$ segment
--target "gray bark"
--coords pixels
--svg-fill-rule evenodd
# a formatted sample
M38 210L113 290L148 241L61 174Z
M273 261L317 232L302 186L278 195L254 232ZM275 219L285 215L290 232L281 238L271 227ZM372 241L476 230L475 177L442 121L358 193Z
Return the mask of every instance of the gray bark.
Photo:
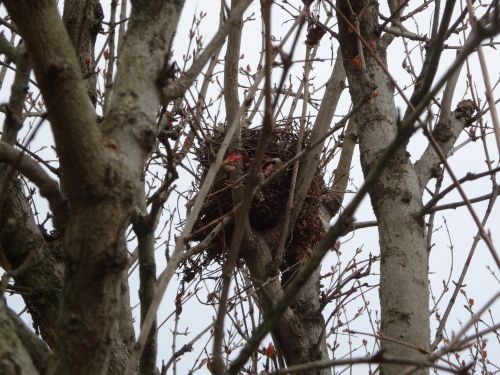
M8 309L3 300L0 303L0 373L4 375L35 375L39 374L38 368L37 370L29 353L21 339L17 333L17 328Z
M319 268L308 281L304 284L301 292L284 312L276 326L272 331L272 335L278 349L283 355L288 366L305 363L316 360L328 359L324 328L325 323L320 310L319 295L319 279L313 276L319 273ZM272 310L274 302L282 297L284 291L278 277L270 280L267 270L272 262L272 243L275 247L279 237L279 233L270 233L266 235L258 234L252 237L249 245L242 251L246 264L250 271L253 284L259 290L258 295L261 309L265 312ZM323 375L331 374L331 370L327 368L307 372L308 374Z
M88 95L88 89L81 78L80 67L72 43L60 18L54 1L6 1L9 13L19 28L33 63L35 74L46 103L59 157L71 210L64 236L65 279L55 342L55 356L48 373L101 374L108 372L108 365L112 371L124 365L127 349L118 339L118 322L122 314L120 308L122 276L127 263L124 240L124 233L136 199L144 161L154 135L154 113L159 103L159 94L156 79L163 65L167 44L175 30L182 1L134 2L127 40L123 47L123 64L117 73L117 86L115 102L111 109L107 129L111 132L106 139L95 124L95 113ZM127 82L126 76L138 78ZM118 113L125 113L127 118L121 118Z
M4 203L1 209L2 214L0 220L0 245L3 251L4 260L9 264L1 266L12 274L16 288L21 291L26 291L22 295L34 322L46 343L53 348L57 340L57 323L59 307L63 288L62 248L59 241L47 243L34 221L33 214L22 191L20 181L16 178L11 183Z
M401 343L429 350L429 335L428 252L427 252L424 220L419 216L422 206L420 186L416 172L403 145L396 153L375 185L369 192L378 224L381 258L380 300L381 306L381 334L393 340L381 340L382 349L387 358L407 358L422 359L422 353ZM358 43L354 34L349 32L347 22L339 22L340 40L352 100L355 105L376 90L376 96L366 103L356 115L362 168L366 176L396 135L398 131L393 84L375 60L364 50L365 67L353 63L354 58L364 52L358 50ZM356 14L364 7L366 12L360 31L364 38L376 40L378 35L377 10L373 3L363 1L352 5ZM384 375L401 374L405 366L382 364L381 370ZM351 14L344 1L338 1L339 11L346 15ZM378 48L377 52L382 62L386 64L385 51ZM415 373L426 374L427 369L420 369Z
M96 85L97 79L97 75L94 71L95 67L95 44L97 35L100 29L104 14L99 0L89 0L85 1L75 0L65 0L64 5L63 21L67 30L78 57L81 69L84 76L88 95L95 107L97 100L97 90Z

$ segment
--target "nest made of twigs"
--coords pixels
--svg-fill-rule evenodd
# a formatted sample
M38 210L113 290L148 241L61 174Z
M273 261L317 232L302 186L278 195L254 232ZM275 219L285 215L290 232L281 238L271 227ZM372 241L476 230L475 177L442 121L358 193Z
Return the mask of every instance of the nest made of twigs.
M325 188L323 177L318 168L304 204L287 241L285 256L282 262L282 267L289 267L308 258L317 243L324 234L324 228L319 215L319 199ZM278 238L282 230L283 217L290 189L293 167L289 167L286 171L280 174L255 195L249 214L249 221L253 231L264 233L277 232ZM202 209L194 228L191 240L200 241L204 239L221 220L225 216L233 209L232 195L231 190L235 182L231 182L227 171L221 170L218 174ZM269 141L262 168L263 174L269 169L270 163L277 163L277 159L284 163L296 155L298 137L297 130L289 126L275 128ZM223 260L230 242L233 231L233 223L227 225L212 242L208 250L202 254L200 258L194 259L185 267L190 279L197 270L215 261L219 263ZM245 184L246 180L245 176L252 161L261 136L261 128L246 128L241 131L242 149L236 151L240 154L243 176L236 183ZM200 171L203 180L224 138L224 133L215 132L197 151ZM235 151L231 149L228 154ZM271 246L277 246L274 242Z

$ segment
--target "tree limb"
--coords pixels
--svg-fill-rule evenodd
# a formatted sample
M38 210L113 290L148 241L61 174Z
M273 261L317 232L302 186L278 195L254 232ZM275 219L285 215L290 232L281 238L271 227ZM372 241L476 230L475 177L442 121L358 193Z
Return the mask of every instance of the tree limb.
M236 25L244 12L252 2L254 0L242 0L232 9L231 14L225 23L220 27L215 35L203 51L193 63L189 70L182 75L179 79L169 84L163 88L163 97L162 101L165 105L172 100L181 97L188 88L192 85L196 78L215 51L223 44L226 37L236 22Z
M297 181L295 194L294 208L291 217L292 226L301 209L319 164L319 155L322 150L324 141L323 137L328 131L340 97L344 89L345 74L342 55L339 48L337 54L337 58L330 77L326 87L325 93L310 136L308 142L315 145L321 139L323 143L319 143L317 147L304 158L300 165Z
M17 52L16 47L13 46L5 37L3 33L1 33L0 36L0 53L4 54L7 58L9 60L15 63L17 62Z
M116 146L122 154L124 163L130 174L138 195L142 188L138 182L142 178L144 163L154 144L156 137L156 116L160 103L159 81L169 53L169 43L176 29L184 1L141 1L137 0L132 2L132 8L127 31L120 53L120 63L117 69L115 81L108 114L104 119L103 130L105 134L109 134L117 142Z
M330 218L333 218L338 212L343 202L349 179L350 172L353 153L357 142L357 121L361 120L355 115L349 122L344 137L340 157L334 173L334 178L332 186L328 189L328 193L321 198L322 205L327 209Z
M82 195L82 184L100 185L104 170L102 160L102 139L99 131L95 124L95 113L86 91L74 50L58 11L55 3L49 0L33 1L28 0L20 1L4 1L8 11L18 28L25 42L33 64L35 73L48 109L48 117L51 123L69 197Z
M15 281L15 286L30 292L21 295L27 306L36 328L49 346L54 350L57 340L58 318L63 286L62 247L59 240L48 242L44 239L40 229L35 223L29 204L22 191L19 179L14 179L9 186L6 199L1 208L2 212L0 219L0 250L8 263L7 267L3 266L11 275Z
M66 199L59 189L59 184L48 175L39 164L19 151L5 143L0 142L0 160L4 161L10 164L35 184L39 188L41 195L49 201L50 208L54 214L54 223L57 229L61 229L68 218L68 203Z
M50 355L50 350L43 341L30 330L14 311L13 311L2 301L0 304L0 320L4 320L0 326L10 326L23 344L26 350L27 350L36 369L41 373L45 366L47 360Z
M12 319L12 317L2 298L0 301L0 372L5 375L16 375L20 374L25 375L37 375L39 372L34 365L33 360L26 346L27 343L22 341L21 340L17 333L19 326Z
M132 218L133 228L136 234L138 243L138 251L139 273L140 282L139 291L141 318L141 323L143 322L154 297L156 289L156 279L155 244L155 233L156 225L154 225L155 220L151 221L147 220L145 199L144 195L141 200L141 208L143 212L138 213ZM139 365L139 375L155 375L156 371L157 343L157 330L155 321L147 339L144 350L140 358Z

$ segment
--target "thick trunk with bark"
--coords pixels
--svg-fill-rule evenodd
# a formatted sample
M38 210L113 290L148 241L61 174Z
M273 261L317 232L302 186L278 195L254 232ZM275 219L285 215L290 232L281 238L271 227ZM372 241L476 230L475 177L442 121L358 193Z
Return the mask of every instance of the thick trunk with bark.
M15 282L14 286L22 295L37 328L48 345L54 347L57 336L57 320L59 307L63 286L62 255L60 251L59 241L46 242L40 229L34 221L32 212L22 190L20 181L15 177L9 187L4 204L0 208L1 212L0 221L0 244L5 258L2 267L12 273Z
M325 336L325 323L320 309L319 280L320 272L318 268L304 285L301 291L282 316L277 325L272 331L272 335L278 350L283 356L288 366L306 363L312 361L329 359ZM254 235L249 245L242 251L254 285L258 291L260 306L265 313L269 312L273 307L273 302L281 297L283 293L281 282L278 278L270 279L267 271L272 263L272 245L278 243L279 233L265 235L259 234ZM328 368L318 369L313 372L309 370L306 374L323 375L329 375L332 371Z
M422 359L422 355L416 348L427 350L429 346L428 267L428 256L425 237L425 226L420 214L422 206L419 180L403 144L369 193L378 222L381 257L380 300L381 304L381 334L389 338L381 340L383 354L388 358L405 358ZM367 175L382 155L386 147L395 139L398 129L393 85L382 69L364 47L362 52L358 50L358 43L350 25L339 15L339 26L342 51L352 99L355 106L371 95L372 99L356 114L357 119L361 161L364 174ZM360 24L360 34L367 40L377 43L378 37L377 10L375 4L368 1L352 4L356 15L363 11L363 18ZM382 374L401 374L406 366L401 366L382 364ZM339 12L354 21L345 2L339 0L338 5ZM385 65L385 52L379 48L375 51ZM424 375L428 370L422 369L417 372ZM366 66L363 65L363 53Z
M59 333L60 337L57 348L59 365L56 374L79 373L106 374L112 350L110 343L114 342L118 334L118 319L120 310L122 273L127 264L127 258L124 249L124 233L128 220L128 208L113 196L104 195L93 204L89 204L85 207L75 207L65 234L65 290L62 302L59 324L60 329ZM78 319L71 313L78 309ZM103 189L113 189L103 184Z
M68 27L69 35L61 20L55 2L47 0L36 1L24 0L6 2L9 13L19 29L32 60L34 71L46 104L59 158L70 208L69 218L64 229L64 258L65 268L64 289L59 311L54 357L46 373L69 374L88 374L121 373L128 353L127 345L132 337L130 317L120 306L128 297L123 284L123 277L127 264L124 237L131 213L134 212L145 160L154 140L154 114L159 105L158 76L163 66L169 41L174 33L183 1L134 1L127 38L122 50L122 63L117 73L117 94L113 101L106 125L107 135L103 134L96 123L96 114L91 102L96 91L82 79L79 57L83 56L84 68L94 63L84 55L87 51L93 55L93 45L101 19L98 1L75 2L67 0L65 16L66 25L76 22L75 28Z

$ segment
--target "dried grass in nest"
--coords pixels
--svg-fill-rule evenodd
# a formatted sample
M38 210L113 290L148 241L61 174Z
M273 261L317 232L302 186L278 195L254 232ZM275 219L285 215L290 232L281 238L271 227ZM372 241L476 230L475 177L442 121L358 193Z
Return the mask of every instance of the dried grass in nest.
M288 267L307 258L324 234L324 229L319 216L319 198L325 189L323 178L318 169L311 185L308 195L288 241L286 254L283 260L283 267ZM276 230L280 231L288 197L293 166L266 185L255 197L249 213L250 225L255 232L266 232ZM217 176L213 186L202 208L201 212L193 230L194 234L191 239L195 241L202 241L218 223L222 217L232 210L231 186L228 173L221 170ZM297 132L289 127L276 127L269 141L265 158L262 168L265 169L273 159L278 158L285 162L291 159L296 153L297 141ZM233 229L230 223L213 242L208 250L197 259L193 259L184 269L189 273L188 279L192 277L194 272L202 269L214 261L221 263L223 259L230 242ZM217 133L209 139L208 144L203 144L197 151L200 171L203 179L212 163L224 137L224 134ZM242 129L242 138L243 150L239 150L242 155L243 172L247 173L261 136L261 129ZM239 182L245 184L245 177Z

